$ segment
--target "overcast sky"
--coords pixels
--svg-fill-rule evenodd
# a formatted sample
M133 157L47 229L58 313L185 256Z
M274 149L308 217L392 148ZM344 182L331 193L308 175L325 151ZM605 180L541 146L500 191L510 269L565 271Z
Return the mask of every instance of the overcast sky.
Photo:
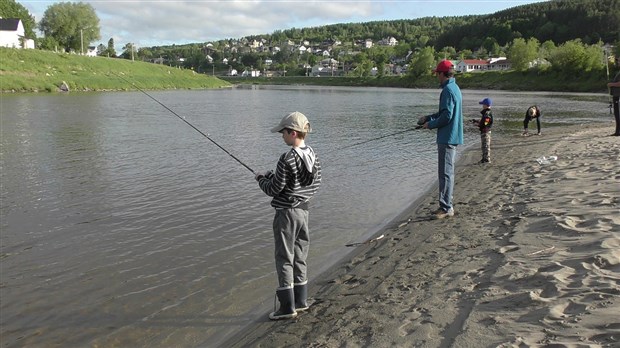
M82 0L81 2L91 4L100 20L101 40L90 44L96 46L100 43L107 45L108 39L113 38L117 49L130 42L140 47L206 42L232 38L239 38L250 35L270 34L277 30L311 27L341 23L352 23L382 20L411 19L433 16L437 17L488 14L516 6L538 2L542 0L355 0L187 0ZM38 23L49 6L62 1L16 0L28 9Z

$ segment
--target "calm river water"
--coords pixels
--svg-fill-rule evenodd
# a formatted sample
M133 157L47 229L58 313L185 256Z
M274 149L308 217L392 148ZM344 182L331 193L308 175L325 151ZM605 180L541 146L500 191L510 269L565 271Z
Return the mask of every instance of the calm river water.
M252 173L153 100L139 92L36 95L1 95L1 235L0 324L3 347L42 346L82 347L87 346L155 347L174 346L193 347L216 346L252 321L265 316L273 304L276 281L273 260L270 199L259 190ZM355 144L413 127L418 116L436 111L439 90L285 86L255 86L220 90L147 92L205 133L257 172L274 168L279 155L287 149L279 134L268 132L285 114L297 110L307 114L315 130L306 141L318 151L323 167L323 185L311 206L310 278L315 277L351 250L343 245L364 240L393 219L434 184L436 167L435 133L430 131L413 131L361 144ZM543 128L560 123L612 122L605 94L516 93L463 90L465 118L479 118L480 100L488 96L494 99L495 133L518 132L527 106L537 103L543 111ZM467 126L466 143L478 147L480 139L475 129Z

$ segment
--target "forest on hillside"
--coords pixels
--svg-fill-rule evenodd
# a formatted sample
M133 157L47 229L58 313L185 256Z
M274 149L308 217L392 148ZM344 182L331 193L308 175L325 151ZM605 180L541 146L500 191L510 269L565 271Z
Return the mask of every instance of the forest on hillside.
M518 6L488 15L477 15L450 17L428 17L417 19L338 24L307 28L293 28L268 34L247 37L247 39L261 38L271 42L282 42L289 39L294 41L307 40L311 42L321 42L328 39L337 39L343 42L352 42L356 40L370 39L377 41L391 36L402 42L419 47L432 46L437 50L449 46L461 50L476 50L489 38L494 39L501 47L517 38L535 38L542 42L549 40L559 44L575 39L580 39L587 44L593 44L598 42L611 43L620 40L620 0L555 0L551 1Z
M447 17L427 17L419 19L347 23L305 28L292 28L271 33L202 43L144 48L140 48L136 55L144 60L159 58L166 64L173 64L183 56L183 66L202 72L219 70L220 75L231 69L242 71L251 67L263 70L267 67L265 62L272 61L267 68L296 75L307 73L307 66L314 66L322 58L313 53L300 53L294 49L306 43L316 51L329 51L329 56L337 58L343 73L365 76L373 66L378 67L390 62L400 61L402 65L406 64L420 52L431 56L431 61L442 58L459 59L486 59L492 57L507 56L512 59L509 51L524 42L536 52L543 42L544 50L539 54L533 52L534 58L547 58L556 45L569 44L562 54L570 56L575 48L582 52L599 51L592 59L599 59L602 44L615 45L617 54L620 38L620 0L555 0L518 6L491 14ZM375 45L369 49L364 49L363 42L369 39L375 43L393 37L399 42L396 46ZM593 65L569 64L587 69ZM261 43L259 47L250 47L255 42ZM205 53L209 54L210 62L205 61ZM604 64L602 57L597 65ZM127 58L128 54L124 52L122 56ZM599 47L591 49L587 45Z
M436 47L452 46L462 49L472 49L480 46L486 37L494 38L501 46L517 38L536 38L539 42L550 41L560 44L570 40L578 39L587 44L594 44L600 41L604 43L611 43L620 40L620 0L557 0L516 7L485 16L478 16L465 21L460 25L453 26L441 34L434 43Z

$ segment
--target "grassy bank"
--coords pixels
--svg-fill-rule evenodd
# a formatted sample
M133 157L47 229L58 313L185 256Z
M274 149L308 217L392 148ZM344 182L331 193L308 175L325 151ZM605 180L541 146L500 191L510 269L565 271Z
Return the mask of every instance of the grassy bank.
M437 79L433 76L426 76L416 79L395 76L359 78L347 77L301 77L297 76L270 78L216 77L194 73L193 71L137 61L100 57L90 57L36 50L27 50L0 48L0 92L56 92L64 81L72 91L80 91L131 90L137 87L148 90L163 89L198 89L226 87L235 84L308 85L420 88L437 88ZM579 75L549 71L545 72L534 71L524 72L498 72L465 73L457 76L459 87L466 89L486 89L522 91L594 92L607 93L606 84L608 80L604 72L583 73Z
M466 89L485 89L520 91L542 91L607 93L607 76L602 72L584 73L580 76L550 71L544 72L532 71L526 72L505 71L501 72L482 72L458 74L457 80L460 87ZM417 79L406 77L390 76L378 78L373 77L363 78L339 77L276 77L272 78L262 77L257 78L247 77L220 77L233 84L309 85L338 86L396 87L407 88L437 88L437 77L428 75Z
M36 50L0 48L0 92L56 92L64 81L72 91L107 90L129 90L136 89L132 84L142 89L194 89L217 88L231 86L228 82L202 74L197 74L190 70L179 69L166 66L136 61L103 57L90 57Z

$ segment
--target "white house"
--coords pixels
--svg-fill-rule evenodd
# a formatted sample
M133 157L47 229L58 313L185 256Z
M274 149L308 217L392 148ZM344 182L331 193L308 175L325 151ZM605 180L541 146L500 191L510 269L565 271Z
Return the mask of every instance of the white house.
M469 60L468 59L464 60L460 60L455 66L455 70L459 72L463 72L482 71L487 70L489 64L488 62L484 60L479 60L473 59Z
M260 77L261 75L260 71L258 70L254 70L255 69L248 71L249 70L245 70L242 72L242 76L245 77Z
M95 46L90 46L87 48L87 52L85 54L86 56L95 57L97 56L97 47Z
M311 75L316 77L317 76L333 76L338 73L337 72L337 67L327 66L317 65L312 67Z
M25 38L25 33L23 24L21 19L15 18L0 18L0 47L19 48L34 48L34 40Z
M511 69L511 64L506 57L501 57L499 58L491 58L488 65L487 69L490 70L507 70Z
M388 46L395 46L399 43L398 42L394 37L388 37L390 38L385 38L380 41L379 44L379 45Z

